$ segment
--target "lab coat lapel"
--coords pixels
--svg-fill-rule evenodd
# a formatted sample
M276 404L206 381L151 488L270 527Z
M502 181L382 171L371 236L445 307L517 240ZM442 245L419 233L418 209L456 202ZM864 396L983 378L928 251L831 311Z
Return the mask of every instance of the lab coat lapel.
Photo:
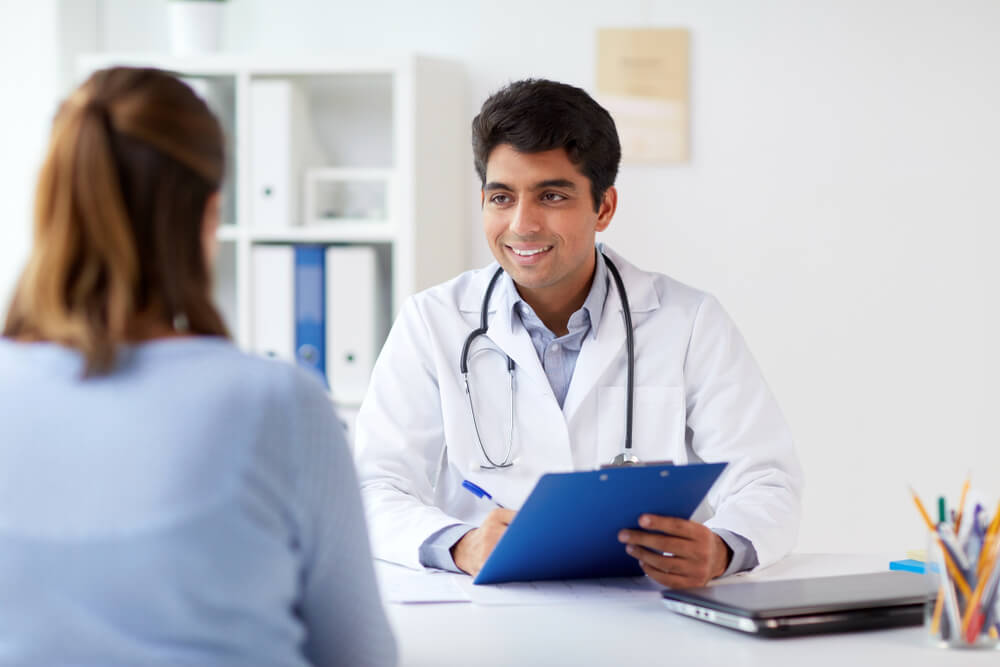
M520 376L540 384L551 393L551 388L530 338L520 321L511 321L512 309L508 300L502 299L496 311L492 313L487 335L491 341L514 360L516 367L520 372Z
M583 402L593 390L598 380L612 361L621 354L623 359L626 339L622 313L621 303L612 279L596 338L590 333L584 338L564 403L564 413L568 422L572 422L573 418Z
M551 388L528 334L519 320L512 321L512 303L503 283L506 277L501 276L491 296L489 307L488 327L486 337L498 348L513 359L517 369L519 378L526 378L551 392ZM474 327L478 327L483 297L490 281L499 265L495 262L479 272L469 284L460 299L460 309L469 316L474 316Z
M564 404L564 413L568 422L572 422L580 407L598 384L609 365L618 358L623 366L626 362L626 336L622 302L613 277L609 275L608 293L596 337L590 332L585 338L573 374ZM645 314L659 307L659 300L656 294L652 276L634 267L608 248L603 251L610 257L621 274L629 301L634 331L639 326Z

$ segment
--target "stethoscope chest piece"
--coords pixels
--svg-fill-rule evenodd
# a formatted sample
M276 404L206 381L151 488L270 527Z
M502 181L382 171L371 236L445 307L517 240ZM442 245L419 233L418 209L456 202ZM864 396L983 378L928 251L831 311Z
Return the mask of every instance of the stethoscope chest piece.
M623 452L616 455L612 460L610 466L621 466L636 465L640 463L640 460L635 456L629 453Z

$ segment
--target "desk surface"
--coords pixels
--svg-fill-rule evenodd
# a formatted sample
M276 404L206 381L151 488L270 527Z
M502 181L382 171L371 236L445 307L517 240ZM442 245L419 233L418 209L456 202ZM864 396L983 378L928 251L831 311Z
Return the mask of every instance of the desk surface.
M794 665L852 667L887 664L903 667L998 664L998 651L946 650L927 645L922 627L776 640L756 638L671 613L664 608L657 593L651 592L647 601L597 601L574 604L523 606L484 606L468 603L414 604L386 604L399 644L402 665L454 665L482 667L493 665L604 665L643 664L753 666ZM821 576L887 570L889 556L795 555L761 572L729 579L737 581Z

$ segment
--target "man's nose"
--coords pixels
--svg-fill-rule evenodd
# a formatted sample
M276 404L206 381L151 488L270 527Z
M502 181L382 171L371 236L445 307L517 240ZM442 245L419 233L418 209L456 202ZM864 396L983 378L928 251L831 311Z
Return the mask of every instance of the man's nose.
M509 225L510 232L511 231L519 236L529 236L541 229L540 218L535 209L530 202L520 201L515 207L512 213Z

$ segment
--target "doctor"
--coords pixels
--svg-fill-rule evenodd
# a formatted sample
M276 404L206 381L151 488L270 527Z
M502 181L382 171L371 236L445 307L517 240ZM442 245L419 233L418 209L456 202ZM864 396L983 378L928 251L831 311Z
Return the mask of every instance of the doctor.
M637 268L594 238L611 224L619 198L614 183L620 158L619 139L611 116L581 89L550 81L524 80L510 84L487 99L472 125L474 160L480 178L483 230L496 262L413 296L405 303L376 364L356 426L357 458L375 556L410 566L477 573L542 473L596 468L622 454L644 461L727 461L728 468L708 496L704 523L651 515L640 516L640 530L622 530L618 538L651 578L669 587L701 585L715 577L774 562L792 549L799 524L801 473L791 436L777 405L737 329L714 298L663 275ZM628 302L634 336L634 409L631 447L625 451L628 365L623 297ZM494 504L463 489L465 479L492 493ZM486 314L485 333L469 339ZM468 390L461 366L467 364ZM616 270L625 290L617 289Z

